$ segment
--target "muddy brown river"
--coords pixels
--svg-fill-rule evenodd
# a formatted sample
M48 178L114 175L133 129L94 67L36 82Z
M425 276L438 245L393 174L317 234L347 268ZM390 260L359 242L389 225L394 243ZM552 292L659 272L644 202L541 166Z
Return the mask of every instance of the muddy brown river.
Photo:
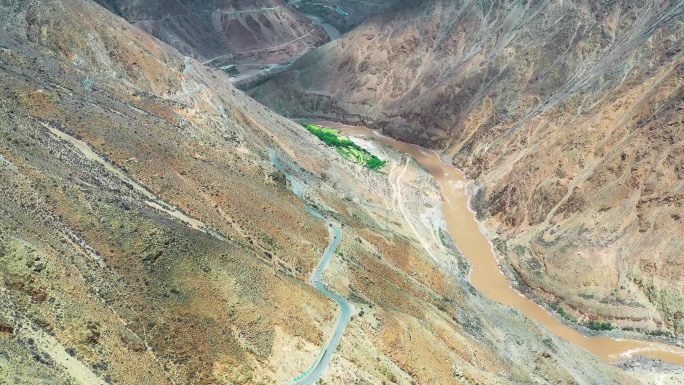
M442 209L450 233L460 251L471 264L470 281L475 288L494 301L516 308L529 317L544 325L550 332L568 341L585 349L605 361L612 362L635 355L642 355L677 364L684 365L684 349L676 346L653 342L605 337L588 337L562 323L541 307L512 288L500 268L490 242L480 231L475 215L469 208L469 199L464 188L468 182L464 174L453 166L443 163L436 153L382 136L365 127L348 126L326 121L313 123L339 129L345 134L374 140L411 156L430 172L439 184L444 201Z

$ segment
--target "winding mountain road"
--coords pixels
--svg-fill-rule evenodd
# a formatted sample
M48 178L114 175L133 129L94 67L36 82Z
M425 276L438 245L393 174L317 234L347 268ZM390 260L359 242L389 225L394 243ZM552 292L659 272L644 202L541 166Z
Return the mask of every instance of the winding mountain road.
M315 31L315 29L310 30L310 31L303 35L284 43L275 46L259 48L246 51L238 52L223 54L206 61L201 64L207 65L215 60L226 56L233 55L237 55L241 54L259 52L259 51L277 49L297 41L302 39L306 37Z
M269 147L268 151L270 160L274 166L279 172L283 173L292 186L295 194L299 199L303 201L308 212L318 218L326 220L327 226L332 236L331 240L315 270L310 277L310 282L318 291L338 304L340 312L335 328L329 340L322 346L321 351L314 362L305 372L291 380L283 383L289 385L305 385L314 384L326 369L339 342L343 332L350 319L351 305L341 297L327 290L323 285L321 281L321 275L339 244L341 240L341 230L337 225L328 220L322 215L316 211L304 200L302 185L282 168L277 159L275 151Z
M260 13L274 11L286 8L291 5L283 5L285 6L271 7L266 7L255 9L246 10L230 11L203 11L204 13L221 14L231 15L235 14L256 13Z
M170 20L180 16L184 16L190 13L196 14L205 13L213 14L232 15L252 13L260 13L271 12L287 8L292 5L283 5L285 6L271 7L266 7L262 8L245 10L229 11L212 11L208 10L200 11L189 11L185 14L171 15L166 15L160 18L156 19L131 19L130 21L131 23L144 22L154 22Z

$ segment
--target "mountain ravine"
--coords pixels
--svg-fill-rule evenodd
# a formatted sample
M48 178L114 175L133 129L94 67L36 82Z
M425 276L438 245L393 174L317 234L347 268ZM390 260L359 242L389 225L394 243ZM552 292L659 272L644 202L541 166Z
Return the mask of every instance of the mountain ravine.
M399 10L370 19L337 40L302 57L288 71L249 92L258 100L287 116L314 116L349 122L361 122L395 138L435 149L474 179L472 189L476 209L514 286L526 294L557 309L576 324L594 320L647 334L681 336L684 331L683 207L684 179L684 1L516 1L425 1L406 4Z

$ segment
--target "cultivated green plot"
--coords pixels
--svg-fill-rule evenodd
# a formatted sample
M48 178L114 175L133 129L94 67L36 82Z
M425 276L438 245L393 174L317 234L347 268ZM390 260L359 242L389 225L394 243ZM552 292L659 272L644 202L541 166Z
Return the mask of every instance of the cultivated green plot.
M371 169L375 170L381 168L386 162L357 145L346 137L341 135L339 130L303 123L302 125L310 132L316 136L329 146L334 147L339 154L346 159L356 163L361 164Z

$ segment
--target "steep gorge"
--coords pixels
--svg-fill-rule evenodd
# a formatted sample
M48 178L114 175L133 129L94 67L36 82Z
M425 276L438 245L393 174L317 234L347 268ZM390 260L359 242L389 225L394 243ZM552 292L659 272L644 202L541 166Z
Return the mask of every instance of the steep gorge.
M402 9L370 19L338 40L308 54L276 78L250 92L258 101L288 116L313 116L366 124L396 138L438 150L473 178L476 209L498 250L504 269L516 287L532 297L561 309L575 321L599 320L653 334L684 334L684 272L680 260L684 253L682 213L684 176L684 3L680 1L462 1L434 1L405 4Z
M332 384L397 382L406 383L579 383L637 384L635 377L550 334L520 313L486 299L468 284L466 264L446 238L425 250L410 227L430 237L445 232L439 218L423 219L439 210L441 201L433 178L401 153L384 150L388 163L387 173L376 173L337 159L337 153L294 124L235 90L226 74L207 67L88 0L0 1L0 273L0 381L12 384L112 383L129 384L242 384L286 382L310 366L330 333L336 316L334 305L305 282L328 241L325 223L308 215L268 158L267 148L274 148L283 167L302 184L307 201L342 227L343 240L322 279L355 306L352 318L322 380ZM428 252L451 262L449 266L437 266ZM407 206L400 216L396 205Z

